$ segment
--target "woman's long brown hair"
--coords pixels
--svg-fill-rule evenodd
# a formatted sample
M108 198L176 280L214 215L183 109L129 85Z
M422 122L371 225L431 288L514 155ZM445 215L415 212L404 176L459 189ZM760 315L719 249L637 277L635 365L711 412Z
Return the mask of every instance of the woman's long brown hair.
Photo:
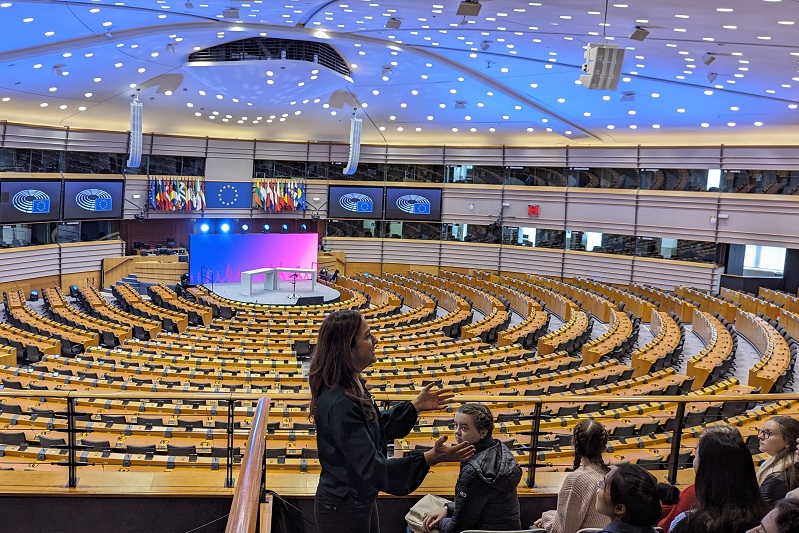
M320 326L317 342L310 362L309 381L312 396L309 411L309 418L313 421L319 396L326 390L341 387L346 396L359 403L367 420L375 419L376 415L372 400L364 394L364 381L355 369L352 358L352 350L355 344L357 334L363 322L363 316L356 310L339 310L328 315Z

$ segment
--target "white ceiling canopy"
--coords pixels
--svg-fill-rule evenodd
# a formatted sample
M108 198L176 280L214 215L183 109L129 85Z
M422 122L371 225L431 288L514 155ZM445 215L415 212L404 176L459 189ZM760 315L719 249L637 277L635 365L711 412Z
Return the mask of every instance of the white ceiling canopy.
M73 2L0 0L0 121L124 131L129 127L129 103L136 93L144 105L143 132L294 141L347 141L353 106L363 119L362 142L398 145L520 145L796 144L799 108L799 7L795 0L612 1L562 0L523 2L516 0L483 0L466 15L458 15L461 0L222 1L142 0ZM329 45L349 69L349 76L310 61L282 58L189 62L189 56L225 43L261 38ZM624 50L622 73L616 91L588 89L579 82L586 49L590 43L613 44Z

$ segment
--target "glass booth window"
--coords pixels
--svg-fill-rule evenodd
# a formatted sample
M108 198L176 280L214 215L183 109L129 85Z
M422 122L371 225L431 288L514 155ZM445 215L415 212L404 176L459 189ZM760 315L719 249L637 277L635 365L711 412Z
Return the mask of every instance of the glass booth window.
M456 240L464 242L493 243L500 244L502 236L502 227L498 224L481 225L473 224L445 224L443 231L444 233L442 237L445 240Z
M639 177L640 189L645 190L695 191L708 191L708 175L709 171L706 169L679 169L665 168L661 169L653 168L645 168L639 170Z
M536 240L536 228L532 227L503 227L502 238L502 244L524 246L534 247Z
M799 192L799 171L793 170L726 170L723 176L723 192L765 194L794 194Z
M746 245L744 257L744 276L761 276L772 275L776 277L782 277L784 273L786 252L786 248L752 245Z
M395 238L425 240L441 240L441 224L437 223L414 222L404 221L385 221L385 238Z
M444 165L405 165L387 164L386 181L391 182L412 182L435 183L443 183L444 179Z
M572 250L624 255L634 255L636 246L636 241L634 236L594 232L566 230L567 249Z
M505 170L504 183L511 185L566 187L568 183L568 178L562 168L534 167L507 167Z
M573 168L567 170L568 182L570 186L593 188L634 189L638 187L638 173L637 169L592 168Z
M333 237L364 237L368 238L381 236L379 229L378 221L374 220L344 220L328 219L326 226L326 236Z

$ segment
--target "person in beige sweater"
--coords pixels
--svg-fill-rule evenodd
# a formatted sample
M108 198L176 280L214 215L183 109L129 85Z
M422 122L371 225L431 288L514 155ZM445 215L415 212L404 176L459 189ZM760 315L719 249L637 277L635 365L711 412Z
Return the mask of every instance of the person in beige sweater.
M593 420L582 420L574 428L572 440L575 454L574 471L567 476L558 494L557 509L545 512L540 519L535 522L535 526L544 529L549 533L574 533L583 528L591 527L602 528L610 522L609 518L596 510L597 485L602 481L609 468L604 462L602 456L607 447L608 433L602 424Z

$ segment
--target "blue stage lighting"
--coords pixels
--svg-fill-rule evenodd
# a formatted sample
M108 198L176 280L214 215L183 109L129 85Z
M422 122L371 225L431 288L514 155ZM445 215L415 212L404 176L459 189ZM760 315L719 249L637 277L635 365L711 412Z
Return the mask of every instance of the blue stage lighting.
M227 223L223 223L220 225L220 229L222 233L228 233L230 230L230 225Z
M306 223L302 223L301 226L301 231L302 233L306 233L308 229L308 227Z
M244 233L248 232L249 228L248 224L242 224L241 229L242 233Z
M270 225L268 224L264 224L263 227L263 233L269 233L270 231Z
M284 223L281 227L283 233L287 233L288 231L288 225Z
M209 231L210 227L208 223L203 223L200 225L200 229L202 233L206 233Z

